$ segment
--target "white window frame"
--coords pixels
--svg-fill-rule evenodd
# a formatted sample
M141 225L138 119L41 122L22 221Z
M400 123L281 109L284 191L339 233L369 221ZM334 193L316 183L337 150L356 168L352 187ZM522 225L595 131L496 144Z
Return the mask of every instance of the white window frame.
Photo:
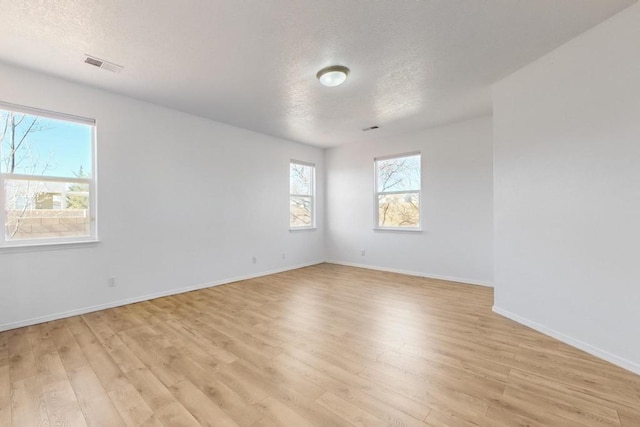
M10 248L46 246L80 243L89 243L98 242L97 223L97 164L96 141L96 120L79 116L45 110L3 102L0 102L0 109L13 112L34 115L42 117L88 125L92 127L91 138L91 178L67 178L47 176L0 173L0 222L1 226L0 235L0 249ZM41 181L88 184L89 188L89 235L78 237L64 237L29 239L7 240L5 234L6 221L5 198L5 182L7 180L20 180Z
M294 164L309 167L311 168L311 181L310 190L311 194L294 194L289 191L289 207L291 202L291 197L310 197L311 201L311 209L310 207L311 220L309 225L299 226L291 226L291 214L289 209L289 227L290 231L309 230L316 230L316 165L313 163L291 159L289 163L289 188L291 188L291 180L290 176L291 170L291 165Z
M373 213L373 229L377 231L391 231L414 232L421 232L423 223L422 192L422 156L420 151L414 151L405 153L375 157L373 162L374 180L374 192L373 202L374 206ZM378 191L378 162L380 161L413 156L420 156L420 190L385 191ZM418 215L418 225L414 227L392 227L379 225L379 196L386 194L418 194L419 200L420 201Z

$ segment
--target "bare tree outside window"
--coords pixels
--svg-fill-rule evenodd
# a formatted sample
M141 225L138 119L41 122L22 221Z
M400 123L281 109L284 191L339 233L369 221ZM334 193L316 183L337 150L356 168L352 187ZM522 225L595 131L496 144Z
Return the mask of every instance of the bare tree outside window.
M420 227L420 221L421 157L419 153L411 155L379 159L375 159L376 181L376 226L380 228L399 228L416 229Z
M54 118L55 112L42 115L2 108L0 103L0 183L2 191L0 217L4 229L0 236L0 245L16 242L41 239L58 240L83 238L91 236L90 214L92 178L93 123L87 119L86 123Z
M290 228L313 228L315 219L314 216L314 190L315 166L310 164L300 163L292 161L290 164Z
M39 122L39 117L8 111L0 111L0 159L1 165L0 172L11 174L18 172L27 175L43 175L51 166L51 155L44 159L41 158L41 153L32 147L32 138L35 133L46 131L48 127ZM5 196L6 204L5 209L11 212L6 224L6 232L8 237L14 237L23 225L23 219L29 210L34 208L43 197L44 192L41 183L34 181L27 181L20 185L5 185ZM21 201L20 206L16 206L18 201Z

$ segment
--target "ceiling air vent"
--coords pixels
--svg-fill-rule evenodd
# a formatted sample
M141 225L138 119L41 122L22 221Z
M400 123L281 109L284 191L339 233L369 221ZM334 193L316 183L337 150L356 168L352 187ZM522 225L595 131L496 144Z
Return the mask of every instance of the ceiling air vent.
M110 71L116 73L120 73L124 67L101 59L87 55L84 62L93 66Z
M379 126L375 125L373 126L362 129L363 132L371 131L372 130L379 129Z

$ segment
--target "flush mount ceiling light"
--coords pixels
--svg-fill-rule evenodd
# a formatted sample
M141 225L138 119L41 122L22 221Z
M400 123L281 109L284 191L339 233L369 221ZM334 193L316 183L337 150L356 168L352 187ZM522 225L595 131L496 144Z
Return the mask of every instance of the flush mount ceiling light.
M343 83L346 79L349 73L350 69L344 66L335 65L324 68L318 72L316 76L322 85L329 87L334 87L339 85Z

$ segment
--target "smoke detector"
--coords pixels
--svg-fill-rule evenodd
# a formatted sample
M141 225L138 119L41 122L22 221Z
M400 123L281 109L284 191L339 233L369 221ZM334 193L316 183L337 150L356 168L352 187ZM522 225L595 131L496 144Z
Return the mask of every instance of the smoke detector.
M114 73L120 73L124 67L120 65L88 55L85 55L86 57L84 61L85 63Z

